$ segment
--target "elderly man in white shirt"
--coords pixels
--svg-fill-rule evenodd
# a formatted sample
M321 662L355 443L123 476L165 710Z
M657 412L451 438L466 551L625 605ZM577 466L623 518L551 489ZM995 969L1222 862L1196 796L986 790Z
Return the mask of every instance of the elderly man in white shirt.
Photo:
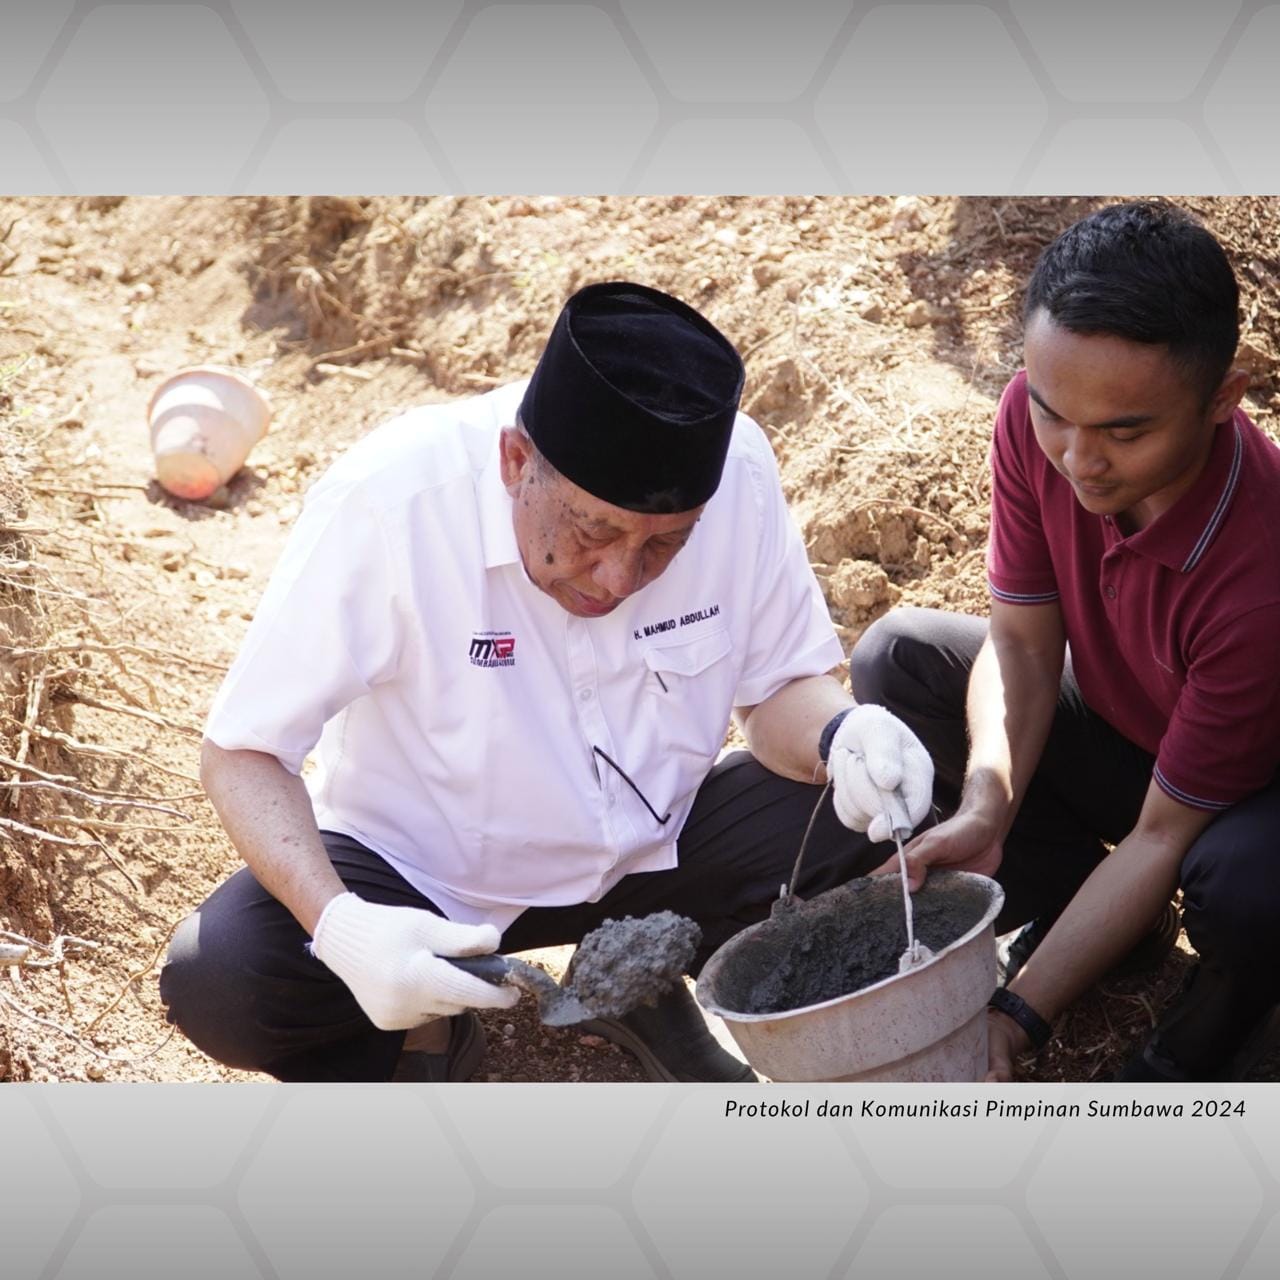
M697 921L703 936L692 970L732 934L763 916L786 878L830 761L835 806L822 812L800 892L816 893L882 862L870 843L889 837L883 792L898 790L914 823L929 809L933 766L912 733L880 707L857 707L831 673L843 655L779 485L775 462L759 426L737 411L744 371L735 349L703 316L672 297L634 283L589 285L566 303L531 379L460 403L415 409L371 432L315 485L207 722L201 776L245 866L177 929L160 985L171 1017L201 1049L224 1062L289 1080L468 1079L484 1052L476 1009L508 1007L518 993L467 974L441 958L571 943L604 920L670 908ZM652 1079L737 1081L754 1077L711 1037L683 983L655 1006L589 1026L634 1051ZM732 715L751 748L716 763ZM317 767L304 784L301 765L314 749Z

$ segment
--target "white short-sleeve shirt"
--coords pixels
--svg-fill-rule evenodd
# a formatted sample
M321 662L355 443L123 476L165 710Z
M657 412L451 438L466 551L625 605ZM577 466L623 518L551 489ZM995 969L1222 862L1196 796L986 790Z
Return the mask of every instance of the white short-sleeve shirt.
M317 744L317 768L307 780L320 828L346 833L381 855L449 917L504 928L527 907L596 901L626 873L674 867L677 837L726 733L733 706L754 706L794 678L829 672L844 657L799 536L786 508L771 450L760 428L744 414L737 419L721 484L685 546L662 575L601 619L575 618L529 581L522 565L499 467L498 432L513 424L524 382L456 403L414 409L378 428L340 459L310 491L236 660L215 699L205 733L219 747L269 752L296 774ZM644 796L639 796L600 753L617 762Z

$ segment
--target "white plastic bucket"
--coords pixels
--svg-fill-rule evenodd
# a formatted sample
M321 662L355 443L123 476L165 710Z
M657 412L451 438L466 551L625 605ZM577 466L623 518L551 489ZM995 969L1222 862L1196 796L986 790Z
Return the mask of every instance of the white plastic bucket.
M746 1013L734 1008L753 973L763 973L796 946L802 928L820 925L823 918L857 910L857 895L844 885L802 904L795 918L783 912L736 935L706 962L695 989L701 1007L723 1019L753 1070L775 1081L971 1081L983 1079L987 1065L986 1005L997 984L994 923L1003 903L1003 889L988 877L961 872L932 872L920 893L959 893L973 896L974 923L923 965L821 1003L772 1013ZM901 896L900 881L896 875L883 877L883 892Z
M249 380L232 370L214 366L199 366L179 371L159 385L153 394L147 412L157 480L171 495L188 500L203 500L232 478L244 463L252 447L266 434L272 414L267 399Z

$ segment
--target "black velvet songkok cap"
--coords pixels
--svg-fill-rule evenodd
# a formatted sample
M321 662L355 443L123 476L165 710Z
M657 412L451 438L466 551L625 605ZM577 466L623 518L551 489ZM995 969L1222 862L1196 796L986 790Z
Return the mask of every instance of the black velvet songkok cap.
M744 365L731 343L699 313L673 297L639 284L616 282L590 285L573 295L562 309L522 400L520 419L539 451L555 469L593 496L617 506L642 513L661 514L684 512L707 502L719 484L744 380Z

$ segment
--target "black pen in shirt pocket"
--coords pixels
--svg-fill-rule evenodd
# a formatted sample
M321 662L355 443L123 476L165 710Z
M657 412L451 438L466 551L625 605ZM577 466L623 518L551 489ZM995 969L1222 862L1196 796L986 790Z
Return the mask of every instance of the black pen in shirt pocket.
M626 783L641 801L652 816L660 825L665 825L671 818L670 811L664 815L659 814L638 786L621 766L600 747L592 745L593 757L597 756L608 764ZM597 767L597 776L599 780L599 771Z

